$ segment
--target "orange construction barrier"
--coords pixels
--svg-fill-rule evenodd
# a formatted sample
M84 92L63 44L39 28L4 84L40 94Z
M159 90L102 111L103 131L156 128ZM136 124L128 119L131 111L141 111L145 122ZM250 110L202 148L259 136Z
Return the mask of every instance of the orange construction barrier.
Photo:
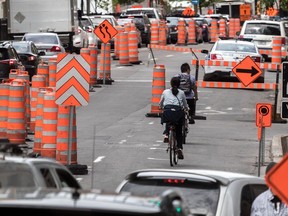
M271 62L275 64L281 64L282 62L282 37L278 36L274 36L273 38L272 47L272 55Z
M11 144L25 144L26 136L27 138L26 127L26 122L25 111L26 113L25 104L25 90L26 92L25 86L25 82L22 80L18 79L14 79L10 84L9 92L8 109L7 133L7 135L8 139Z
M69 144L69 131L70 113L70 109L71 107L59 105L58 108L58 113L57 130L57 134L56 155L56 160L62 164L67 165L69 160L68 156ZM70 157L71 164L77 164L77 138L76 117L76 112L74 107L73 118L73 127L71 141L72 139L71 154L71 159Z
M211 38L210 43L215 43L218 39L218 24L216 19L212 19L211 24L211 29L210 34L211 32Z
M46 83L46 79L45 76L35 74L37 75L32 76L31 88L30 107L30 127L29 125L30 130L32 133L35 132L35 128L36 112L37 100L38 96L39 88L41 88L45 87Z
M150 44L159 44L159 24L157 20L152 20L151 23L150 32L151 30L151 35Z
M131 64L129 62L129 54L128 37L128 32L120 32L120 37L119 44L120 42L119 57L119 64L125 66L131 66Z
M90 54L90 85L92 86L96 86L97 84L97 73L98 57L98 50L96 46L89 46Z
M128 34L128 48L129 62L133 64L140 64L140 62L138 56L138 41L137 32L135 30L131 30Z
M46 88L40 88L38 94L36 108L35 128L34 139L34 143L33 152L41 154L42 137L43 123L43 112L44 96L46 92Z
M20 71L20 69L11 69L9 73L9 79L16 79L18 74Z
M99 73L99 79L96 81L102 84L112 84L111 73L111 44L109 43L106 44L102 43L101 48L100 60Z
M114 40L114 53L113 60L119 60L119 56L120 44L120 33L123 32L124 32L124 27L120 26L116 26L115 28L116 28L118 32L119 33L115 35Z
M184 19L183 18L179 18L178 20L178 24L177 26L178 30L177 41L177 45L186 45L186 23Z
M48 69L49 73L48 84L49 87L56 87L56 81L57 65L57 60L49 59L48 64Z
M57 122L58 110L58 106L55 102L55 91L48 91L44 94L43 107L43 112L42 133L41 154L42 157L56 158L56 149L57 129Z
M167 43L167 26L165 21L160 21L159 24L159 40L158 44L161 45L166 45Z
M0 140L5 139L6 141L7 137L7 125L8 113L9 97L9 93L10 83L6 82L4 82L0 84Z
M226 38L227 37L226 30L226 23L225 18L224 20L223 18L219 20L219 38Z
M39 64L37 70L37 74L40 75L44 75L46 80L46 86L49 86L49 66L46 64Z
M229 23L229 38L235 38L236 33L235 28L236 21L235 18L230 18Z
M165 82L165 66L163 65L154 65L153 72L152 90L151 109L150 113L147 113L146 116L149 117L158 117L160 116L162 112L159 108L159 104L161 96L166 87Z
M234 35L235 37L237 32L240 32L241 29L240 18L235 18L234 28L235 30L235 35Z
M189 18L188 27L188 39L187 44L192 45L198 44L196 40L196 22L195 20L191 18L190 20Z

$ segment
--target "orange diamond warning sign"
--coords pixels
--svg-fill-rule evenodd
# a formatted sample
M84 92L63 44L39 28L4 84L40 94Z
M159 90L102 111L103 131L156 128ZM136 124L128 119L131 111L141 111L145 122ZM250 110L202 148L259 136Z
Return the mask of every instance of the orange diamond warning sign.
M251 83L257 79L262 73L262 71L259 67L250 56L246 56L245 58L232 69L232 71L243 84L246 87Z
M107 19L103 21L98 27L94 29L94 32L99 39L105 44L109 42L118 32L117 29L115 29L111 23L107 20Z

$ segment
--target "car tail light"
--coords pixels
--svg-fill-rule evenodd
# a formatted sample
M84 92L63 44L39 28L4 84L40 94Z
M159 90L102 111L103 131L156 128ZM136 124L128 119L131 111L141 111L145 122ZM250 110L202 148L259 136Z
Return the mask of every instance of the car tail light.
M14 59L10 59L9 61L9 65L14 65L16 62L16 60Z
M244 38L244 35L239 35L239 38Z
M174 31L177 31L178 27L176 25L174 28Z
M281 39L281 44L284 45L286 44L286 39L287 38L283 37Z
M77 33L80 34L82 30L80 28L79 30L78 28Z
M28 56L28 61L32 61L36 59L35 56L30 56L29 58Z
M181 184L185 183L185 179L163 179L164 184L165 183L172 184Z
M252 59L256 62L260 62L261 61L261 57L252 57Z
M92 33L92 28L88 28L87 31L87 32Z
M210 57L211 60L223 60L223 57L219 54L211 54Z
M54 46L49 50L52 52L60 52L61 50L62 49L58 46Z
M205 25L201 26L204 28L202 29L206 29L206 26Z

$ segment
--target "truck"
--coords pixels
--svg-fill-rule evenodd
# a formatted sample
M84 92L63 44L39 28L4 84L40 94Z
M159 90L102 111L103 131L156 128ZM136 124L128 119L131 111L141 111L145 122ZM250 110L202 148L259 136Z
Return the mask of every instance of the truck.
M68 52L73 52L73 36L78 29L78 19L77 0L10 0L6 0L7 16L7 29L9 38L13 40L20 40L25 33L46 32L53 32L57 33L63 45Z

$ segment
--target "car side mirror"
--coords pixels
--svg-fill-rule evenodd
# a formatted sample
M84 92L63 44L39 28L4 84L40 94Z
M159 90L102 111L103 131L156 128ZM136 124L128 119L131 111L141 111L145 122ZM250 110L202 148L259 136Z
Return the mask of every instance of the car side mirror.
M200 51L202 52L200 53L208 54L209 52L210 51L204 49Z

